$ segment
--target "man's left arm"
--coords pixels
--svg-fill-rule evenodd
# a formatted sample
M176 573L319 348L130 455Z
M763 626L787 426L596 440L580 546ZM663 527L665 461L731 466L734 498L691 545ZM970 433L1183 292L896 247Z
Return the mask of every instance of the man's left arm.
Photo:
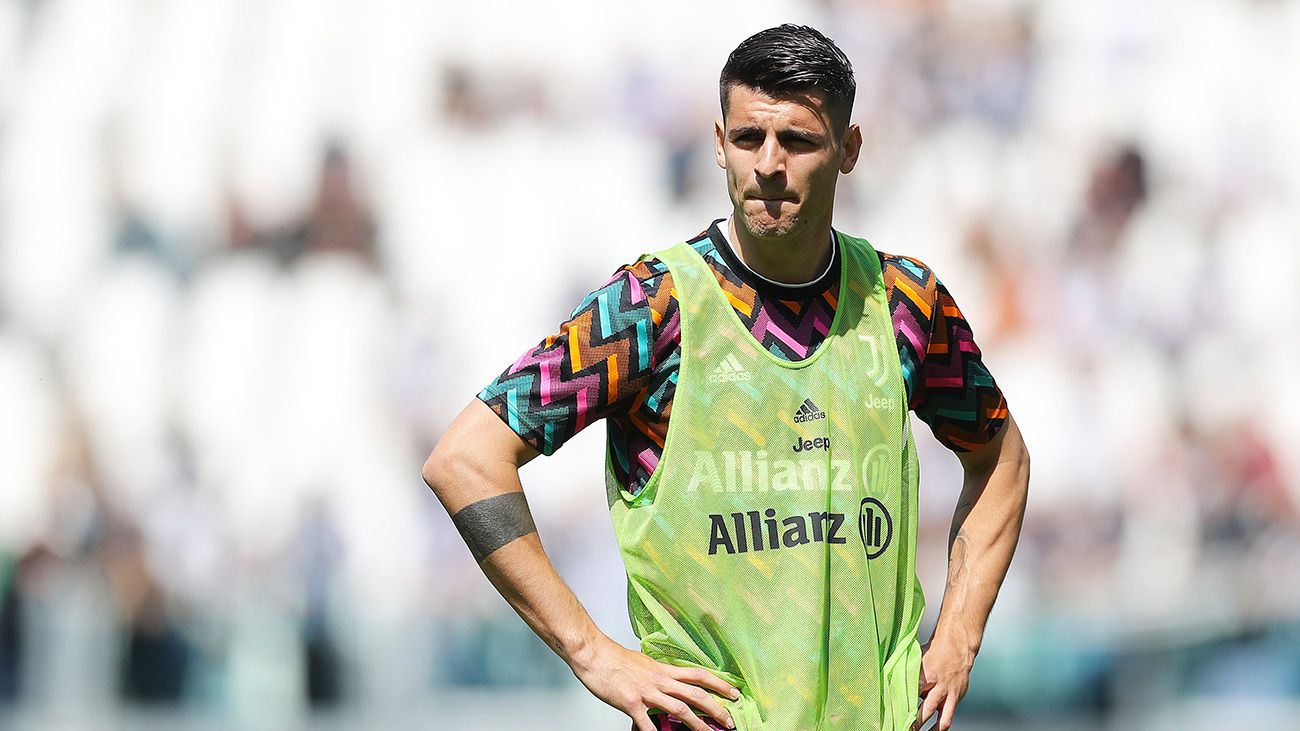
M920 729L936 711L940 714L935 730L949 730L957 704L967 691L969 674L982 641L987 619L1006 574L1020 535L1027 499L1029 476L1029 456L1015 419L1008 413L1006 422L991 441L972 451L958 454L965 474L949 537L949 557L947 581L936 627L931 639L923 648L920 693L924 699L913 728Z

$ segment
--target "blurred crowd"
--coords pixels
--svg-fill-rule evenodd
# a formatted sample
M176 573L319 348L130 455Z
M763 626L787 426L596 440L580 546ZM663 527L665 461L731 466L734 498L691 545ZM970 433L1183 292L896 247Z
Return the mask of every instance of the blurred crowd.
M729 208L711 148L717 74L729 50L750 33L791 19L819 27L844 48L856 69L863 158L840 186L835 225L931 265L960 305L1033 455L1031 498L1021 543L994 612L963 712L990 718L1111 718L1150 728L1210 699L1300 702L1300 297L1300 247L1287 241L1300 226L1300 100L1275 85L1300 59L1300 6L1285 0L852 1L564 4L150 0L0 2L0 709L0 715L91 717L141 707L233 721L304 718L306 713L418 707L449 689L569 693L577 681L492 590L419 474L423 460L449 420L504 366L547 334L621 263L695 233ZM630 645L621 568L603 500L600 427L525 469L523 481L549 555L604 630ZM961 470L917 422L922 462L921 570L932 628L944 587L946 541Z

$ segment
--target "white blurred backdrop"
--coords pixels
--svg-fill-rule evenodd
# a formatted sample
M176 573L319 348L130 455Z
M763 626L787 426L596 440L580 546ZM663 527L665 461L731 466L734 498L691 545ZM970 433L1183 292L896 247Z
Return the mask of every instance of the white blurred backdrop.
M718 73L730 49L752 32L787 21L813 24L839 43L855 65L865 156L839 189L836 226L928 263L955 295L1026 439L1035 464L1026 526L956 728L1300 729L1300 248L1300 100L1291 77L1300 63L1300 5L1290 0L953 0L424 2L391 0L0 0L0 725L6 728L627 728L630 722L589 694L491 589L419 472L444 426L494 375L552 330L621 263L694 234L729 207L711 149ZM602 427L524 468L524 485L549 554L602 629L631 646L622 574L601 485ZM961 477L958 461L915 422L923 461L920 567L933 623L944 583L946 536Z

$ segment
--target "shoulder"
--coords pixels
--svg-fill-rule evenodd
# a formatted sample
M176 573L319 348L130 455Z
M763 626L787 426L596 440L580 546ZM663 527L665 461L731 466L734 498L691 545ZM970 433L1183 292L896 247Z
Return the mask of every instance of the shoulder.
M646 254L635 261L622 267L620 271L625 273L642 287L656 288L662 284L666 277L671 282L671 273L665 263L655 254Z
M885 285L889 290L900 292L925 310L928 318L938 295L941 284L934 271L926 264L916 257L877 250Z
M859 250L867 249L874 252L879 262L886 286L892 287L901 281L911 290L935 290L939 281L931 267L916 257L883 250L867 239L855 236L835 229L837 233L844 238L856 243Z
M647 278L666 275L672 276L668 266L661 256L665 253L683 246L690 247L706 261L711 263L720 258L720 255L707 229L685 240L642 255L635 261L624 268L634 272L639 277Z
M616 309L627 313L638 311L652 316L655 325L660 322L668 305L673 286L672 274L667 265L659 256L661 250L641 254L633 260L618 267L612 275L580 301L570 315L575 318L585 312L607 309Z
M653 343L650 362L656 363L677 344L679 303L671 268L659 254L681 243L639 255L631 262L619 267L604 284L589 294L572 312L571 319L612 324L616 330L626 330L637 321L645 321L639 332ZM706 231L686 240L685 245L691 247L713 267L718 267L714 260L719 256Z
M915 257L878 252L898 340L900 359L908 385L910 406L931 428L939 442L954 452L968 452L990 441L1005 423L1007 410L1005 398L982 358L971 327L954 298L933 269Z
M923 358L927 348L936 317L942 313L942 303L943 285L933 269L917 257L876 250L891 315L900 334L910 334L912 340L910 344L918 359Z
M663 315L676 298L673 289L673 275L666 262L661 259L659 255L665 248L657 251L641 255L633 262L621 268L620 272L640 286L656 315ZM721 258L706 230L686 240L685 244L693 249L708 263L716 269L726 265L719 262Z

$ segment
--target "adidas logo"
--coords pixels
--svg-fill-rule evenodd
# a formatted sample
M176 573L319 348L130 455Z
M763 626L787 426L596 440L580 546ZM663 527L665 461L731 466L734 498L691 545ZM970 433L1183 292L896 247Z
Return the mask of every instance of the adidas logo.
M826 418L826 414L815 405L810 399L806 398L796 412L793 419L795 423L803 423L815 420Z
M708 377L709 382L718 383L745 381L751 380L752 376L741 364L733 353L729 353Z

